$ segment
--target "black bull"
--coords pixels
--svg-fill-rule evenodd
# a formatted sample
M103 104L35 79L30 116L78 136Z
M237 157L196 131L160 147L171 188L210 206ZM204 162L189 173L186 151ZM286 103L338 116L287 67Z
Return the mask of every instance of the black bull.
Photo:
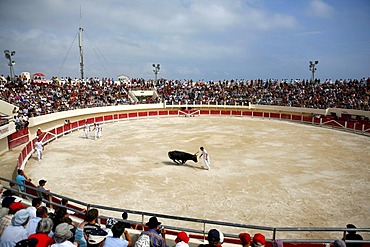
M173 150L175 151L169 151L168 154L169 158L173 160L175 163L180 164L180 163L183 164L187 162L185 161L191 160L195 162L197 162L197 156L196 154L192 154L181 151Z

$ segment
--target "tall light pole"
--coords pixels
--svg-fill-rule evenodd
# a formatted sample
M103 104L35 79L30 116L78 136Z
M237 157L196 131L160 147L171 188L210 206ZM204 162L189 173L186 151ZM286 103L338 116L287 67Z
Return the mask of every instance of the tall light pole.
M10 75L12 82L13 80L14 74L14 70L13 66L15 65L15 61L12 60L12 56L16 55L15 54L15 51L4 50L5 56L5 58L9 60L8 65L10 69Z
M80 27L79 30L79 43L80 59L80 68L81 80L85 79L84 78L84 68L83 53L83 49L82 32L84 31L83 28Z
M160 64L152 64L153 68L154 68L153 71L155 75L155 82L157 82L157 75L159 72L160 68Z
M313 82L315 80L315 76L314 76L316 69L316 67L315 67L318 63L318 61L314 61L313 63L313 61L309 61L309 69L312 73L312 78L311 78Z

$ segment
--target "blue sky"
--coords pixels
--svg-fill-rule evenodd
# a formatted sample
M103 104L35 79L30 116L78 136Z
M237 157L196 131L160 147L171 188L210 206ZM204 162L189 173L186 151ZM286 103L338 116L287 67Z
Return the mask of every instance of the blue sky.
M274 78L279 79L308 79L312 76L308 66L310 60L318 60L316 77L322 79L359 79L370 76L370 0L364 0L32 0L0 0L0 47L2 51L0 58L0 74L9 75L9 68L3 50L15 50L15 75L28 70L31 74L42 71L47 79L53 76L66 77L80 77L77 33L80 26L84 28L83 39L85 64L84 69L85 77L107 77L116 78L120 73L136 78L154 79L152 64L157 63L161 64L158 78L206 80Z

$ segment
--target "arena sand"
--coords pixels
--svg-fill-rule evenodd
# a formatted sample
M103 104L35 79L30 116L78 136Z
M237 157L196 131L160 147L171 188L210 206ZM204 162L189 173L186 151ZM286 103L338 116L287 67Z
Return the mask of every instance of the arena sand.
M45 146L44 159L38 163L35 153L27 164L26 173L35 180L47 179L47 188L56 193L89 203L134 210L172 215L271 227L344 227L348 223L352 223L359 227L370 227L370 138L341 131L282 121L231 117L213 117L202 116L189 118L182 117L154 118L116 122L103 125L102 139L94 140L92 131L89 139L85 139L83 130L71 133ZM202 160L197 163L189 161L184 165L177 165L168 158L167 151L180 150L196 154L200 146L205 146L211 158L211 171L202 169ZM162 219L163 224L202 229L202 225L195 226L187 223ZM333 234L324 232L324 236L342 237L342 233L337 232ZM278 233L278 238L295 237L286 233ZM130 214L130 220L142 220ZM308 237L316 237L309 233L304 233ZM244 229L234 229L236 234Z

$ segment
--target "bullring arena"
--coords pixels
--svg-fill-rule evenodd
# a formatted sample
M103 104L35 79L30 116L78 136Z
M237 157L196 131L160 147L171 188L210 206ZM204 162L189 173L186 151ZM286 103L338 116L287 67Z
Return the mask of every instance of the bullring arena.
M352 223L361 228L369 227L370 217L370 140L368 136L303 124L277 120L246 117L214 116L199 115L195 117L173 116L169 117L133 118L129 120L104 123L102 138L95 140L91 131L87 140L82 128L47 144L45 148L43 160L38 161L35 153L29 160L24 171L34 180L47 179L47 188L53 192L91 204L169 215L261 226L278 227L344 227L348 223ZM211 162L211 171L202 168L202 159L197 163L189 161L184 165L175 164L167 156L168 151L180 150L196 154L200 146L204 146L210 154ZM14 169L17 149L3 154L2 159L10 169ZM314 235L308 232L303 234L308 238L341 238L343 234L339 232ZM184 227L195 227L189 222L181 222L162 219L163 224ZM237 234L242 231L256 232L256 230L233 229L229 234ZM278 238L291 237L290 233L279 233ZM140 221L140 216L130 215L130 219ZM362 233L366 240L368 233Z

